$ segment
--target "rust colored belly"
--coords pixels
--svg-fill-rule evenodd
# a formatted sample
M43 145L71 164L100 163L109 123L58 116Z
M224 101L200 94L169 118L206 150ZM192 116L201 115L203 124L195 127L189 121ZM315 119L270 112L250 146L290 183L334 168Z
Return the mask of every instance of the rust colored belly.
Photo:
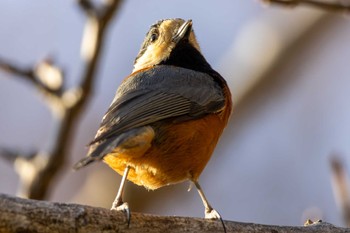
M180 182L186 180L197 180L210 158L226 123L216 114L212 114L203 118L170 125L162 124L155 126L155 137L146 151L140 150L118 152L118 149L104 157L104 161L113 169L117 172L122 175L126 166L131 167L128 177L129 180L138 185L144 186L148 189L156 189L166 185Z

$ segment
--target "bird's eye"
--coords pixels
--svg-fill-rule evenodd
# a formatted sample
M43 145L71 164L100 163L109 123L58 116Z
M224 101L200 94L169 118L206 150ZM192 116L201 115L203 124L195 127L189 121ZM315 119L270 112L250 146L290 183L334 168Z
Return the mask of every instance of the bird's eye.
M158 38L158 33L152 33L150 37L150 41L153 42L157 40Z

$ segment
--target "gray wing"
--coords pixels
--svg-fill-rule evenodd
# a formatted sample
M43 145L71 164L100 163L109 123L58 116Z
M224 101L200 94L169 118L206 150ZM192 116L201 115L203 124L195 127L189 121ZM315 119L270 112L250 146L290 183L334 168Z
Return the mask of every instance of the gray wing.
M90 144L89 156L95 160L102 158L116 147L121 135L125 135L129 131L169 118L182 117L187 120L199 118L204 115L219 111L224 107L225 101L223 90L211 75L183 68L171 66L157 66L145 71L133 74L124 81L122 85L118 88L115 98L103 118L102 122L94 140Z
M219 111L224 106L225 100L223 91L210 75L192 70L176 67L159 66L137 74L125 80L118 90L116 96L104 117L99 130L93 142L94 143L108 138L117 136L125 130L147 125L164 119L181 116L185 116L194 119L207 114Z

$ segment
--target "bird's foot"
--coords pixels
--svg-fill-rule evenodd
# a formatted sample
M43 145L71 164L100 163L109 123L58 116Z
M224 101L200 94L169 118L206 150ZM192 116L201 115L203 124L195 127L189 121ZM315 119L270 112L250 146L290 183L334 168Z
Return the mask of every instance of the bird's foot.
M117 201L118 202L113 202L111 209L112 210L122 211L125 212L129 211L129 206L127 202Z
M226 227L224 222L221 216L215 209L209 208L207 209L205 209L205 219L220 220L220 221L222 224L224 233L226 233Z
M206 209L205 212L205 218L208 219L222 219L219 213L214 209Z
M130 223L131 215L128 203L126 202L118 201L114 201L116 202L113 202L111 209L112 210L120 211L124 213L125 214L127 219L127 224L129 228Z

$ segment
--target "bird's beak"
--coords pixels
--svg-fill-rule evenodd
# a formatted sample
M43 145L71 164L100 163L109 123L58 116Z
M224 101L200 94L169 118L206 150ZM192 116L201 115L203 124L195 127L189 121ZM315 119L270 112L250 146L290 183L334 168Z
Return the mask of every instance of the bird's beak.
M184 22L180 27L176 33L173 37L173 42L177 43L184 38L189 36L192 29L192 20L187 20L189 21Z

